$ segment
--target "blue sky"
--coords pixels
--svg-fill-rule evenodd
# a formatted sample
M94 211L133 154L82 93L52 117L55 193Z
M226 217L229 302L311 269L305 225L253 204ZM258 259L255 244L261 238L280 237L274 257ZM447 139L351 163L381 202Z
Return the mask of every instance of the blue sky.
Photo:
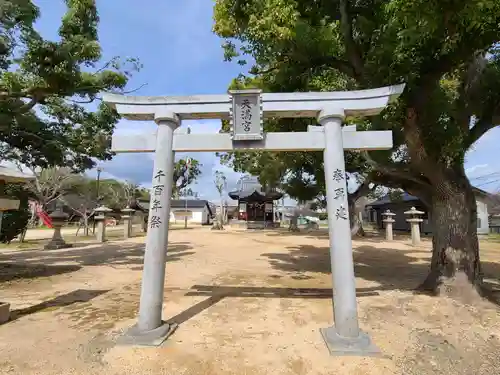
M213 0L122 0L118 1L97 0L100 19L100 38L105 60L115 56L140 58L144 68L130 80L130 89L146 84L134 95L180 95L225 93L231 80L239 74L242 68L235 63L224 62L220 39L212 33L212 14ZM492 192L500 189L500 164L493 162L500 143L500 129L498 127L485 135L467 155L466 169L474 184ZM120 154L112 160L98 165L104 170L102 177L131 181L146 186L150 185L152 170L152 154ZM233 189L240 175L220 165L214 153L198 153L190 155L202 163L202 175L193 189L204 199L215 200L218 195L212 182L214 170L221 170L228 176L228 188ZM63 0L34 0L41 8L42 16L36 28L46 36L55 38L65 7ZM131 134L155 129L156 124L123 120L117 125L116 134ZM217 121L185 121L182 126L190 126L194 133L217 133L221 123ZM95 171L90 171L88 175L95 175ZM187 156L179 153L178 158Z

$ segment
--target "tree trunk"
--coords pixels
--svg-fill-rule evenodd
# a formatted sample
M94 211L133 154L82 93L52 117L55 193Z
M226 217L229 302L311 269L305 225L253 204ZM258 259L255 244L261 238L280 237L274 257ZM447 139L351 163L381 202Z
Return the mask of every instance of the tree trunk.
M364 229L363 229L361 220L359 218L359 212L356 206L356 202L359 197L354 197L351 193L348 197L348 202L349 216L351 228L351 235L354 236L358 235L361 236L365 236L365 234Z
M88 218L86 215L84 218L84 236L89 236L89 229Z
M298 215L296 215L294 214L290 219L289 226L288 230L292 232L299 232L298 223Z
M27 226L26 228L24 228L20 234L19 238L19 242L22 243L24 242L27 232L27 228L28 230Z
M433 249L430 273L419 289L436 293L443 292L450 295L464 295L480 286L482 280L480 270L479 247L477 233L477 208L474 193L470 184L464 173L459 173L436 187L431 195L430 218L433 230Z
M211 229L214 230L224 230L222 213L218 213L220 214L216 214L216 216L215 220Z

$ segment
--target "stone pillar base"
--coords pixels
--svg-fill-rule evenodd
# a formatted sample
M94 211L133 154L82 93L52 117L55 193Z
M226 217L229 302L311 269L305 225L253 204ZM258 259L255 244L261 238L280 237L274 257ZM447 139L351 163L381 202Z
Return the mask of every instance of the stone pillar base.
M48 244L44 246L44 249L49 250L55 250L60 249L69 248L73 247L73 244L69 244L67 243L63 240L51 240Z
M179 325L176 323L167 323L163 322L161 326L153 330L147 331L140 331L136 325L132 326L124 335L118 338L117 343L118 345L129 346L160 346L168 337L172 335Z
M5 302L0 302L0 324L2 324L8 322L10 318L10 304Z
M381 356L381 352L372 342L370 338L366 333L359 331L359 336L355 338L343 337L338 334L336 329L334 326L320 329L321 334L329 350L331 356L374 356L376 357Z

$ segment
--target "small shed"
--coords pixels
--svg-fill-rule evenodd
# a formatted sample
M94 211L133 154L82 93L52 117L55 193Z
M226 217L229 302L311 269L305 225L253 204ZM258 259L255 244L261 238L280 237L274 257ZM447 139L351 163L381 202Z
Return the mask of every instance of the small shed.
M34 178L34 176L22 172L5 166L0 166L0 232L1 230L2 220L3 216L3 212L11 210L17 210L19 207L20 201L14 198L5 196L5 192L4 188L6 183L24 183Z

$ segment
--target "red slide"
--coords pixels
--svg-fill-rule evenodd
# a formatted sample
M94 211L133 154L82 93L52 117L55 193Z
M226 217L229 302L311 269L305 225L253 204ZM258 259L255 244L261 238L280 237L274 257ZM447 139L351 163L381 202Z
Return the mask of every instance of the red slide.
M36 210L37 215L42 221L46 227L50 228L54 227L52 225L52 220L46 212L37 207L37 212Z

